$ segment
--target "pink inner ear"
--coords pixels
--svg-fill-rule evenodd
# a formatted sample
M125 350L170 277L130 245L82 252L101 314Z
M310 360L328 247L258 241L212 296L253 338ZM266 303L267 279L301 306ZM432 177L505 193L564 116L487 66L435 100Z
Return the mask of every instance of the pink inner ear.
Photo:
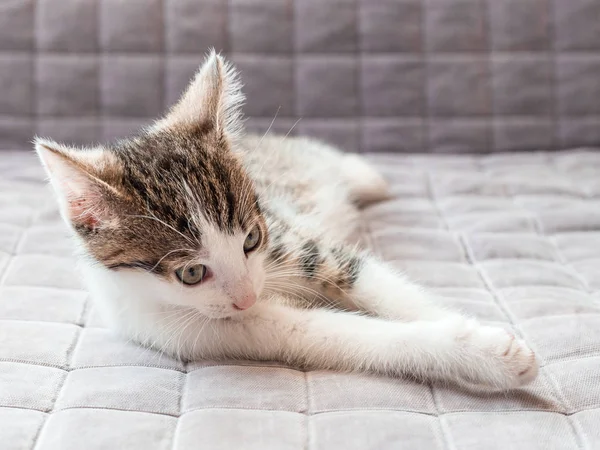
M102 150L96 150L89 152L80 152L63 148L56 148L39 143L36 147L51 177L52 183L59 197L63 216L72 224L94 230L113 218L109 212L109 206L106 202L106 192L111 188L93 174L99 166L107 164L107 160Z
M77 197L68 200L70 220L77 225L85 226L86 228L95 229L100 225L99 217L96 211L94 211L94 202L85 197Z

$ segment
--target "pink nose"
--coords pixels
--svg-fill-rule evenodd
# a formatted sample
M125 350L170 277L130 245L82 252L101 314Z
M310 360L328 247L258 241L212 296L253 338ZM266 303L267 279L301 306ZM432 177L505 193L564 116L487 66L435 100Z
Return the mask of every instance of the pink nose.
M233 305L235 309L241 310L245 310L249 308L255 304L256 302L256 296L254 293L250 293L243 296L236 301Z

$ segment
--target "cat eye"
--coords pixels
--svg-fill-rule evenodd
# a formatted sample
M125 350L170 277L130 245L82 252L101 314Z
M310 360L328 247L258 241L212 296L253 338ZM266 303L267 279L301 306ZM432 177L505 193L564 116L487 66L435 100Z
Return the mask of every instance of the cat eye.
M249 233L246 238L243 247L245 253L249 253L255 249L259 243L261 236L259 227L256 224Z
M180 282L186 285L194 285L200 283L204 278L206 274L206 266L200 264L195 265L187 265L176 270L175 273Z

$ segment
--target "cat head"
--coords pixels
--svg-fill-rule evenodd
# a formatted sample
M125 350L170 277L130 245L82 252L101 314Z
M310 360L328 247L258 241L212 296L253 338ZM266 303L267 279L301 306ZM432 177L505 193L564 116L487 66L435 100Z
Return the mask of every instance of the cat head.
M61 214L80 242L86 260L91 261L102 273L103 283L118 288L111 290L140 300L190 306L211 318L228 317L252 306L261 292L264 280L264 255L268 239L267 230L252 182L245 171L235 149L241 126L240 106L243 99L236 71L220 57L212 51L181 98L168 114L138 136L113 145L84 149L68 147L49 140L36 139L35 146L58 198Z

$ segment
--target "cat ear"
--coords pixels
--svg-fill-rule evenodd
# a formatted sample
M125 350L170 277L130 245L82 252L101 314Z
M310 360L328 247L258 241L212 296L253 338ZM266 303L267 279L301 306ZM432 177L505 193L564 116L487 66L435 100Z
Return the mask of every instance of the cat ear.
M244 96L241 91L242 86L235 68L213 49L206 58L187 89L178 102L172 108L166 117L156 123L153 127L158 129L189 125L204 124L211 125L220 134L224 134L230 138L234 138L240 133L242 126L242 119L241 106L244 100Z
M116 189L100 178L101 174L116 172L117 166L114 156L102 148L88 149L76 149L59 144L50 140L36 138L34 142L36 151L50 179L52 185L58 197L61 213L64 219L75 227L82 227L92 230L116 219L110 208L108 198L118 194Z

